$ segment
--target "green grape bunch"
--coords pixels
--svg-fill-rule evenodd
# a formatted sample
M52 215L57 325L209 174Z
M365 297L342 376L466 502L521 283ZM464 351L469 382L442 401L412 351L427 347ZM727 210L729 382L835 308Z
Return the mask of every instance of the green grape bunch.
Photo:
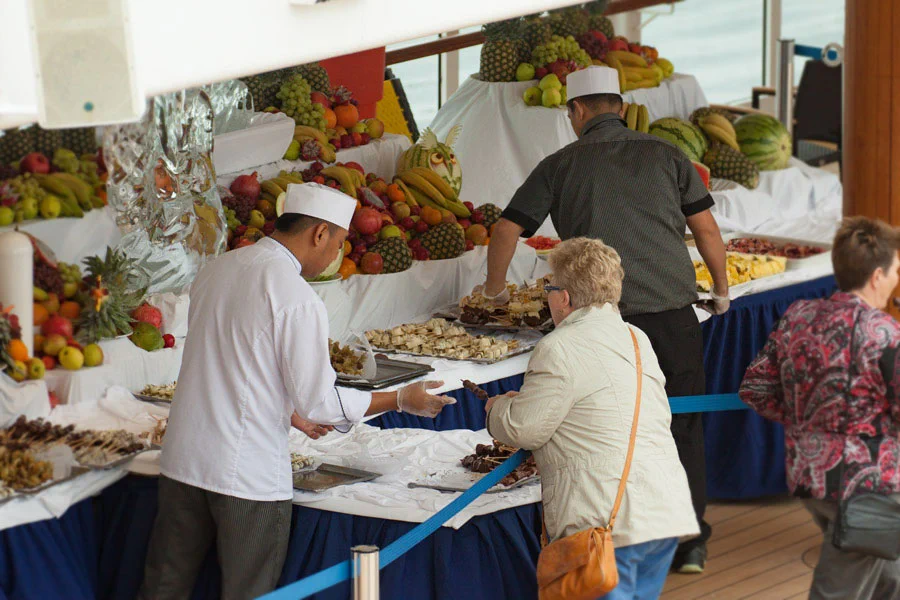
M14 192L20 199L29 198L33 198L39 201L46 197L47 193L40 185L38 181L28 173L9 179L8 182Z
M298 75L293 75L284 82L275 97L281 102L281 110L286 114L294 119L297 124L313 127L322 131L326 129L325 109L322 105L312 103L310 98L311 87L304 77Z
M82 276L80 268L77 264L71 264L60 262L58 265L58 269L64 283L80 283L82 279Z
M535 47L532 53L532 61L535 67L541 67L561 59L567 61L572 60L582 68L592 65L592 59L578 44L573 36L564 37L554 35L548 43Z

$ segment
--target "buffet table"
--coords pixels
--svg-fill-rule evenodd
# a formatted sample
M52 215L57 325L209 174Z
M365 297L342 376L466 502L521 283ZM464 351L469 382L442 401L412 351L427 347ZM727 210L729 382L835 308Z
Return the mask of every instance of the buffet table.
M89 256L105 254L106 246L115 246L121 238L121 234L116 224L114 210L110 206L100 209L95 209L88 212L81 218L60 218L48 220L38 219L15 225L0 228L0 232L8 231L17 228L36 237L45 243L55 254L59 261L80 265L83 259Z
M514 193L541 160L577 139L563 109L552 109L525 106L521 95L535 82L489 83L469 77L439 110L431 126L442 142L454 125L462 125L460 136L453 146L464 175L460 197L477 205L489 202L505 208ZM687 118L693 110L709 104L696 79L690 75L676 74L657 88L635 90L624 95L625 101L646 104L652 120L669 116ZM541 234L551 231L545 227Z

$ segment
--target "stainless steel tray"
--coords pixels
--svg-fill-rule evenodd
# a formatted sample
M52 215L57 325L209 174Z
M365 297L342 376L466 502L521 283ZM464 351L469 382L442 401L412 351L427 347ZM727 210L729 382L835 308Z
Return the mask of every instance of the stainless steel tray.
M158 397L139 394L133 394L136 399L146 402L151 403L162 405L172 405L172 400L167 399Z
M442 318L450 321L452 325L460 326L467 329L512 332L526 332L547 333L553 329L554 325L551 318L536 327L528 326L508 325L490 322L481 324L472 323L468 323L460 319L460 309L459 306L441 310L437 312L432 316L435 318Z
M105 470L117 467L126 463L143 453L156 450L161 450L162 446L154 444L140 450L120 457L108 463L101 465L86 464L78 463L82 467L91 470Z
M465 492L487 474L466 472L466 473L456 473L436 481L429 481L425 480L421 481L411 482L407 484L407 488L422 488L433 489L444 492ZM498 484L488 489L485 493L498 493L510 491L541 480L539 475L534 475L521 479L509 486L502 486Z
M375 390L412 380L435 370L431 366L407 361L395 360L383 355L376 355L377 374L375 379L369 380L361 379L355 376L351 376L338 373L337 378L338 383L344 386L365 390Z
M380 348L373 346L373 349L388 354L403 354L411 356L415 356L464 362L470 362L480 364L494 364L531 351L537 343L524 343L520 342L520 347L496 359L472 358L456 358L444 356L428 354L421 354L404 351Z
M293 486L296 490L318 492L344 485L355 483L370 481L380 476L381 474L362 470L325 463L321 463L314 471L303 471L293 474Z

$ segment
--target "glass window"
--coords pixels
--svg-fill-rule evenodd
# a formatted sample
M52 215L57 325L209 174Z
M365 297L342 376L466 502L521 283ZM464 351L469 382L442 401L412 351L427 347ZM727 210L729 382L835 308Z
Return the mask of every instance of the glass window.
M658 16L643 29L641 43L657 47L661 56L671 60L677 72L695 75L710 103L727 104L750 100L752 87L762 85L763 2L744 0L685 0L674 5L674 14ZM812 4L818 0L806 0Z
M782 0L782 38L787 39L794 39L796 44L821 47L833 42L844 45L845 11L845 0ZM799 83L806 57L795 57L794 66L795 83Z
M440 94L439 75L439 59L436 55L389 66L395 76L399 77L402 83L417 125L420 131L430 124L438 110ZM386 50L393 50L436 40L437 36L417 39L389 46Z

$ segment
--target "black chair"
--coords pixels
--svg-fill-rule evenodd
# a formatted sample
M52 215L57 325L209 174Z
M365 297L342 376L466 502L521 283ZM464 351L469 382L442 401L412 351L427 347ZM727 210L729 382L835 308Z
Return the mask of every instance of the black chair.
M796 94L794 108L794 138L793 151L794 155L808 164L819 167L833 162L842 163L842 66L831 67L826 65L820 60L810 60L806 62Z

